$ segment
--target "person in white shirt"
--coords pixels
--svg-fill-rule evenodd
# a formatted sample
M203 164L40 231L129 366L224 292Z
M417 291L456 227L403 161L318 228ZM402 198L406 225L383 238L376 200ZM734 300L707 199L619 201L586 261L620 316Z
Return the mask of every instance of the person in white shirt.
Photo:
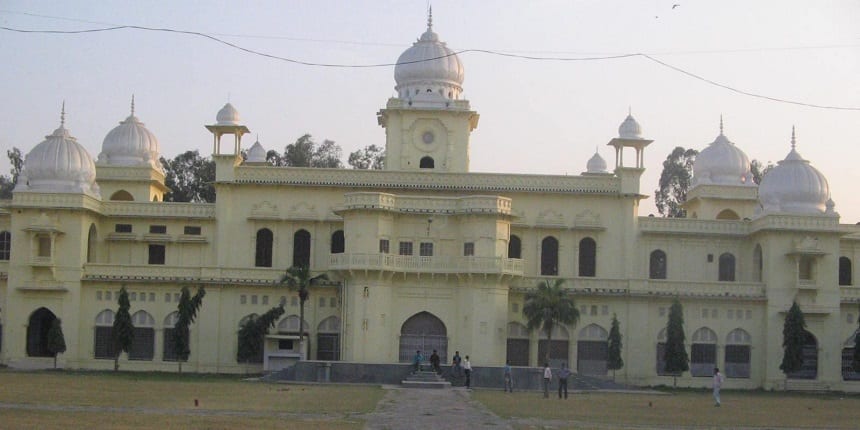
M465 375L465 386L468 390L470 387L471 371L472 369L469 356L465 356L464 366L463 364Z
M549 363L545 363L543 378L544 387L544 398L549 398L549 387L552 376L552 372L550 368Z
M717 407L721 406L720 392L721 386L724 380L723 376L720 372L718 368L714 368L713 383L712 382L713 388L713 394L715 401L715 406Z

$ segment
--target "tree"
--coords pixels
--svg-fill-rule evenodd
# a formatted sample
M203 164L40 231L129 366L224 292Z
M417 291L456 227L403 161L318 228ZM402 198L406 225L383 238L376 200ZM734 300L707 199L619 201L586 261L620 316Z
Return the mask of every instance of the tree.
M342 168L343 166L341 161L342 151L339 145L330 140L326 140L318 146L310 134L305 134L297 139L295 143L286 146L283 155L280 160L281 165L295 167L336 168Z
M181 290L180 300L177 306L178 318L174 326L173 335L174 346L177 356L177 360L180 374L182 370L182 363L187 361L190 355L190 326L194 321L201 306L205 291L203 287L199 287L195 295L191 297L189 287L183 286Z
M115 371L119 370L119 357L123 351L127 353L131 350L134 337L134 327L129 310L130 304L128 294L124 285L118 295L118 303L119 307L114 320L112 331L112 337L114 345L115 357Z
M198 149L180 154L170 161L161 156L160 160L165 172L165 184L169 190L164 197L164 201L171 202L215 202L216 197L214 188L215 174L215 164L213 159L200 156Z
M580 315L573 297L563 287L564 279L557 279L553 282L545 279L539 283L536 290L529 291L525 297L525 303L523 307L523 315L527 318L529 330L539 329L544 331L547 336L547 344L545 362L550 363L551 340L552 330L556 325L563 324L574 326L578 323Z
M801 370L803 363L803 347L807 339L806 325L804 315L796 302L793 303L785 318L783 330L783 344L784 354L780 368L787 377L790 374Z
M665 217L686 217L686 211L681 207L686 201L686 195L692 181L692 170L698 151L681 147L676 147L663 163L663 168L659 182L659 189L655 190L655 203L659 213Z
M665 371L674 375L673 381L673 385L676 385L677 377L682 373L689 370L689 357L685 347L685 340L683 314L682 305L676 296L669 310L667 329L667 339L664 353Z
M775 166L772 162L768 162L766 166L761 161L753 159L750 164L750 170L755 184L760 185L762 180L766 174L770 172Z
M615 313L613 315L608 341L608 347L607 368L613 371L613 381L615 378L615 371L623 368L624 363L621 355L622 345L622 337L620 331L620 325Z
M47 348L54 358L54 369L57 369L57 355L66 351L66 345L60 319L56 318L52 323L47 334Z
M12 198L12 193L17 183L18 177L23 167L23 157L20 150L16 146L6 152L11 166L10 172L11 176L0 175L0 199L8 199Z
M270 328L274 327L275 323L285 312L284 306L286 301L282 301L279 306L274 307L259 317L253 315L246 320L239 329L238 339L239 343L237 353L237 362L244 363L261 362L263 357L264 342L265 336Z
M353 169L370 169L379 170L384 168L385 156L385 149L381 147L372 144L349 154L348 163Z
M327 274L323 274L312 276L310 269L306 266L292 266L286 270L285 274L281 277L280 282L292 290L297 291L300 300L299 343L303 349L303 338L305 329L304 324L304 306L309 297L309 287L318 284L319 282L328 280ZM304 348L301 352L304 353Z

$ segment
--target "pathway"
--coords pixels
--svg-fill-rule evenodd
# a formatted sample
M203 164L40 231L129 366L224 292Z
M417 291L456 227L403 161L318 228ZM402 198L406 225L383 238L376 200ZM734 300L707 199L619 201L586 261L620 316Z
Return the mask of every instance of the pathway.
M471 399L470 392L463 388L445 389L425 389L403 388L396 386L384 386L388 391L377 407L375 411L365 416L366 421L365 430L456 429L512 429L511 425L488 410L481 404Z

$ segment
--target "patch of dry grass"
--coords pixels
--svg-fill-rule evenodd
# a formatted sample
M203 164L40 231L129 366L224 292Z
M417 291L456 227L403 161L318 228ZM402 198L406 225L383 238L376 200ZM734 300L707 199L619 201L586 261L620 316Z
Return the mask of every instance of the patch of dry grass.
M860 421L860 396L852 396L801 394L774 392L745 392L723 391L722 396L722 407L715 407L710 391L680 391L666 395L650 394L594 393L573 394L568 400L560 400L555 396L545 400L540 393L528 392L508 394L498 391L478 391L472 397L503 418L526 418L569 422L572 429L586 427L590 424L605 427L614 424L619 425L664 427L669 426L706 426L726 428L749 427L835 428L855 429Z

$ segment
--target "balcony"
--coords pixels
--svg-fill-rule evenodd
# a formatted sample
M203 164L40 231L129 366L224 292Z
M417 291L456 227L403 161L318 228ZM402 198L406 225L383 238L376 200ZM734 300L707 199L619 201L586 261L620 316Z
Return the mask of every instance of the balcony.
M512 259L497 257L465 257L435 256L431 257L383 254L342 253L344 254L330 254L329 270L375 270L410 273L437 273L441 274L458 273L487 274L500 274L518 276L523 275L523 261L519 259Z
M211 284L271 285L277 284L284 270L280 268L231 268L209 267L183 267L154 265L87 264L84 268L84 280L95 281L120 282L180 282Z
M563 285L577 295L592 295L667 296L725 298L765 299L765 285L761 283L717 282L674 281L666 280L631 279L569 278ZM523 292L535 287L539 283L546 278L526 278L515 288Z

